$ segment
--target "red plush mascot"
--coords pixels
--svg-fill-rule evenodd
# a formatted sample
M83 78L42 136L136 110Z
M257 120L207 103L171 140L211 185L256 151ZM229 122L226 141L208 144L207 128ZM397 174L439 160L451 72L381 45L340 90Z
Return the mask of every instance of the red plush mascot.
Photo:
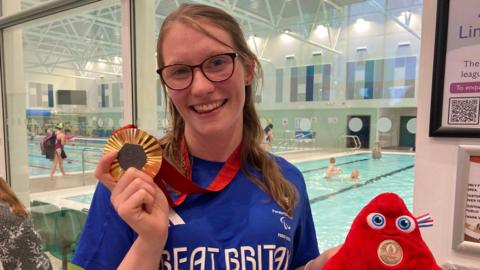
M431 226L431 221L428 217L418 221L412 215L408 210L403 201L399 196L393 193L383 193L376 197L364 207L355 219L343 245L338 252L328 261L323 270L410 270L418 269L425 270L441 270L421 236L419 229L419 225Z

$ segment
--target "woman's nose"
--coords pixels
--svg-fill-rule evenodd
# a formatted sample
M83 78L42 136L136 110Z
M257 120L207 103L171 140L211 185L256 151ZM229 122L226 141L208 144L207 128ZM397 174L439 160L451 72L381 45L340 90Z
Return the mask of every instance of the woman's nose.
M193 69L193 75L191 87L191 93L195 95L201 95L206 94L213 91L215 88L214 83L209 80L204 74L199 67L197 67Z

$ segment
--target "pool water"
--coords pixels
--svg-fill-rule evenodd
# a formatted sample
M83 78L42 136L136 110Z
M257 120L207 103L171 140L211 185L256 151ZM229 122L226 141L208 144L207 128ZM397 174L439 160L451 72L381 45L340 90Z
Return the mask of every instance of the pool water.
M90 205L92 200L93 200L93 194L81 194L83 195L79 195L67 197L64 199L70 200L76 202L82 203Z
M326 168L328 164L328 159L304 162L296 164L302 171L304 175L316 229L317 240L321 251L338 245L343 242L355 217L364 206L377 195L384 192L394 192L403 198L408 208L412 212L413 197L414 163L415 155L393 154L384 154L382 158L378 160L371 159L369 154L357 154L341 157L337 157L336 166L342 169L342 175L331 179L324 178ZM348 178L353 168L359 169L360 175L358 182L353 182Z
M403 154L384 154L380 160L372 160L369 154L355 154L337 157L336 166L342 169L343 174L335 178L328 179L324 177L328 163L328 159L304 162L295 164L303 173L305 179L315 225L317 240L321 251L325 250L343 243L353 220L362 208L377 195L384 192L395 192L403 198L408 208L412 211L413 197L414 164L415 156ZM89 205L94 194L83 194L64 198L69 200ZM348 179L353 168L359 169L360 175L358 182L353 182Z
M94 170L98 161L101 157L103 152L103 146L106 141L99 141L96 143L85 143L84 141L76 139L78 140L73 140L71 144L67 144L63 147L68 157L64 161L64 169L67 174L72 174L76 173L89 172ZM28 150L29 176L48 176L50 173L52 161L45 158L45 156L41 154L40 147L40 139L36 139L28 142ZM59 173L59 169L57 166L57 173Z

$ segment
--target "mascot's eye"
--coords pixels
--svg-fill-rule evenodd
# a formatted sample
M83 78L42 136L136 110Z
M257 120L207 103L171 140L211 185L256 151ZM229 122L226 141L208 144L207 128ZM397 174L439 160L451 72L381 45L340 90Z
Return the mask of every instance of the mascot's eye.
M402 231L408 233L412 232L415 228L415 223L413 219L411 217L407 216L401 216L397 218L396 223L397 228Z
M367 222L370 227L374 229L381 229L385 227L386 221L385 217L381 214L377 213L370 213L367 217Z

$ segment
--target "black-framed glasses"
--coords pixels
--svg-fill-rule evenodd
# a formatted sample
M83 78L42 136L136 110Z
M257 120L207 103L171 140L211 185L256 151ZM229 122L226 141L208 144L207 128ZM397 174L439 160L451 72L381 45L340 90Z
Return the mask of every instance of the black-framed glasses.
M226 53L213 56L206 59L201 63L197 65L175 64L166 66L157 70L157 72L160 76L164 84L171 90L183 90L189 87L193 81L194 68L199 67L204 76L211 82L220 82L228 80L233 75L235 64L235 59L238 55L235 51L230 53Z

